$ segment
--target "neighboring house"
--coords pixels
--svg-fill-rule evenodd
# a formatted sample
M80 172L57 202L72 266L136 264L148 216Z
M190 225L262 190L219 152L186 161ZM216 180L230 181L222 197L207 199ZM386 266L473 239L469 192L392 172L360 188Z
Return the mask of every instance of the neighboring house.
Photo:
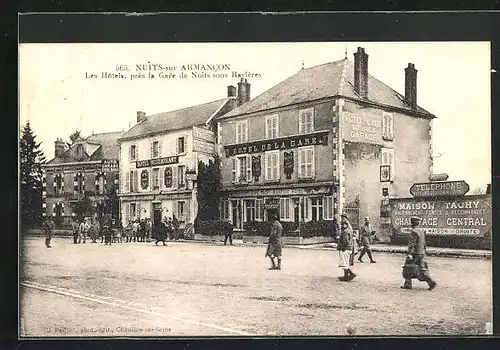
M92 135L86 138L79 137L69 148L60 138L55 141L55 158L42 165L43 193L43 216L53 216L57 225L67 226L71 224L72 218L79 215L77 211L78 204L86 197L95 208L95 213L103 213L106 195L112 186L118 187L118 162L119 150L117 141L122 132L111 132Z
M333 221L335 227L342 212L348 213L355 228L359 226L360 218L369 215L376 229L380 229L382 189L387 188L390 197L406 196L411 185L416 182L426 182L432 170L431 141L431 120L436 117L417 105L417 71L412 63L405 70L405 97L368 74L368 57L363 48L358 48L353 62L345 59L301 70L255 98L219 118L218 125L223 185L221 217L231 221L236 228L243 229L245 222L267 220L272 210L278 213L283 222Z
M188 223L194 223L198 207L196 192L196 177L199 161L206 163L216 155L215 145L216 127L215 118L228 112L248 98L243 89L236 90L235 86L228 86L226 98L178 110L146 116L145 112L137 111L137 123L120 138L120 181L121 185L120 202L122 223L125 227L131 221L143 218L151 218L154 224L166 217L177 217L181 228Z

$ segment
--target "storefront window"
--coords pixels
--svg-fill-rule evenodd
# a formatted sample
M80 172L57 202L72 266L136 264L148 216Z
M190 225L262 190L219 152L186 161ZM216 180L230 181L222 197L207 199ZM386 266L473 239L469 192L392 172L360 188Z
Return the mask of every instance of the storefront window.
M311 198L311 220L314 221L319 221L323 219L323 202L322 198Z

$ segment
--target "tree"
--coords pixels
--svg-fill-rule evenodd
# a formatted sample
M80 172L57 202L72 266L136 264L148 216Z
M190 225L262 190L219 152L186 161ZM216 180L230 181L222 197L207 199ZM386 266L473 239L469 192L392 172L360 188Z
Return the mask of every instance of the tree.
M95 210L89 197L85 194L84 193L83 197L79 198L77 202L75 202L73 209L78 220L82 220L84 217L91 216L93 215Z
M81 135L81 131L77 129L75 129L75 131L69 136L70 142L66 142L66 144L68 147L69 148Z
M208 165L201 161L198 164L198 175L197 179L198 189L197 197L198 201L198 216L199 220L218 220L220 216L219 209L219 204L221 185L221 181L220 158L215 154L214 161L210 160Z
M23 128L19 146L20 148L20 180L21 218L21 229L23 233L29 228L33 227L41 222L42 204L42 171L41 166L45 161L45 156L40 148L41 144L36 142L36 136L31 127L29 121Z

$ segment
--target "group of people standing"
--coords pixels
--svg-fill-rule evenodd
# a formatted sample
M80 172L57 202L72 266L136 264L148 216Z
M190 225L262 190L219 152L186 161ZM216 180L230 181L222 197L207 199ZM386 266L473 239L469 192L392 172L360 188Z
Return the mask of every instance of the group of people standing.
M101 238L101 243L111 244L112 239L113 235L112 230L113 224L111 219L106 217L100 219L96 217L92 218L88 217L80 220L74 218L72 222L73 240L75 244L83 243L85 244L88 238L91 243L97 243L98 238Z

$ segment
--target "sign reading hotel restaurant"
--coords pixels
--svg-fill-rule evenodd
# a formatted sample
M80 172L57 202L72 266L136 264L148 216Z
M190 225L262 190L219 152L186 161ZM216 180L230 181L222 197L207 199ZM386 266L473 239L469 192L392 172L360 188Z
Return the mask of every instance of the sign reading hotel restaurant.
M265 140L250 142L242 144L230 145L225 145L226 157L242 154L248 154L276 150L281 150L314 145L321 145L326 146L328 143L328 131L321 131L303 135L297 135L279 138L272 140Z
M344 141L367 143L381 145L383 144L382 131L382 119L380 115L376 114L365 113L361 116L346 112L341 113L342 119L342 123L341 128Z
M410 187L410 193L415 197L432 197L455 196L462 196L466 194L469 190L469 185L464 181L451 181L447 182L440 182L420 183L416 183Z
M156 166L172 164L178 163L180 157L176 156L169 156L171 157L166 157L137 161L136 164L136 168L141 168L145 167Z
M457 199L423 199L419 200L415 199L395 199L391 200L391 220L392 226L399 234L407 234L411 231L410 222L410 217L417 216L423 219L419 226L425 230L427 235L450 235L483 237L487 232L491 232L492 222L491 196L481 196L468 196Z

